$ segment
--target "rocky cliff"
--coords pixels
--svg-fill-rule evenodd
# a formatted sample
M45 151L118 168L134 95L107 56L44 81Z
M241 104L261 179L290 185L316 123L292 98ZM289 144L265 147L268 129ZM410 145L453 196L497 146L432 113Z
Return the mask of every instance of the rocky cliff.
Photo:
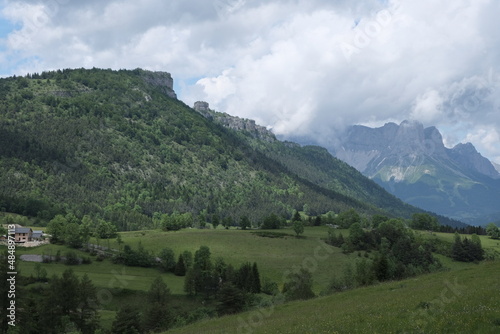
M154 71L156 72L150 71L141 70L141 75L144 81L149 84L156 87L163 93L168 96L172 98L177 98L176 94L173 88L173 79L170 73L166 72L158 71Z
M194 103L193 109L201 114L205 117L213 121L231 129L245 132L253 136L253 137L268 141L275 141L276 139L275 135L271 131L264 127L256 124L254 120L241 118L224 113L214 111L209 108L209 103L202 101L198 101Z
M349 128L338 146L333 149L335 155L369 176L374 177L384 165L395 164L400 167L416 167L429 159L453 165L453 169L459 170L460 174L477 173L495 179L500 178L500 174L489 160L482 156L471 143L459 144L451 149L445 148L442 136L437 128L433 127L424 128L421 123L405 121L399 125L392 123L388 123L379 128L371 128L357 125Z
M377 182L395 195L409 203L440 214L472 223L480 223L479 217L498 213L500 200L500 173L491 162L480 154L471 143L459 144L452 148L445 148L441 134L436 127L425 128L421 123L405 121L400 124L388 123L378 128L372 128L356 125L349 128L336 146L328 148L335 156L346 162Z

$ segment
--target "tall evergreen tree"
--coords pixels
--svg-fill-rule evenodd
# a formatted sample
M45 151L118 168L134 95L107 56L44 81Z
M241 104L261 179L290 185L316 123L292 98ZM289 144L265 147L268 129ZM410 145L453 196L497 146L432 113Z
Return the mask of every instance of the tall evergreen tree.
M183 254L180 254L178 258L178 260L175 267L174 274L177 276L185 276L186 274L186 267Z
M141 322L140 314L138 310L134 307L130 305L125 304L118 312L112 325L111 332L113 334L139 334L143 333Z
M245 305L246 299L244 292L239 289L230 283L225 283L221 289L218 295L217 302L217 310L220 315L232 314L237 313L242 311Z
M147 295L148 304L144 314L144 324L145 330L154 332L166 330L170 327L173 322L173 315L168 305L171 292L163 280L159 275L152 283Z
M254 293L260 293L261 291L261 283L260 276L256 262L254 262L252 268L252 285L251 292Z
M78 291L79 306L78 307L78 316L76 323L81 330L85 334L89 334L94 333L99 326L99 301L97 297L97 291L95 287L90 279L86 273L81 279Z

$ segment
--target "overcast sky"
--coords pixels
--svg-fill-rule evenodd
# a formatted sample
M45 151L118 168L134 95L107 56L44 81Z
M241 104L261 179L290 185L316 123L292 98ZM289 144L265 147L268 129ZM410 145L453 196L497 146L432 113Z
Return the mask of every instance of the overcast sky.
M435 125L442 133L448 146L469 141L485 156L500 164L500 0L393 0L336 0L112 0L108 1L96 0L0 0L0 75L7 76L64 68L91 67L163 70L173 74L177 96L189 105L198 100L208 101L212 109L256 120L259 124L271 127L279 135L313 135L326 142L346 125L359 124L378 126L388 121L418 120L426 126Z

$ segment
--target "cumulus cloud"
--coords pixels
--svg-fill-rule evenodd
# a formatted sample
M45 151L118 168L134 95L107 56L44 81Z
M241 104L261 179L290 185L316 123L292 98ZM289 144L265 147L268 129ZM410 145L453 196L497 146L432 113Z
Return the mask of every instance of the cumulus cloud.
M71 67L142 68L168 71L173 74L180 98L190 105L197 100L205 100L215 109L236 115L255 119L283 136L308 135L329 139L349 124L373 124L414 119L441 129L449 145L469 140L484 154L500 163L499 79L500 37L497 32L500 3L489 0L459 0L451 2L396 0L383 1L375 0L353 1L301 0L197 0L175 1L149 0L80 1L72 0L22 0L3 2L2 17L20 26L4 38L5 50L0 52L0 58L9 64L10 71L4 75Z

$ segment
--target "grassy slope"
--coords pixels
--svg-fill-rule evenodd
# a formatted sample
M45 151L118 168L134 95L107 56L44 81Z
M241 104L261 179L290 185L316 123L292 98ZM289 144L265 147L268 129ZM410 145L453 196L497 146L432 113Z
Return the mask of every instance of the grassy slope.
M500 329L500 266L498 262L490 262L478 265L469 265L461 269L426 275L402 281L386 283L302 302L295 302L271 308L264 308L233 316L225 317L195 324L168 332L183 334L195 333L353 333L498 333Z
M327 238L327 227L307 227L302 238L294 238L294 232L288 229L279 231L291 234L289 237L276 239L256 236L252 231L218 229L214 230L206 230L190 229L173 232L147 231L122 233L123 241L135 248L140 241L145 248L157 253L164 247L169 247L173 249L176 255L187 249L193 253L202 245L208 246L211 250L212 258L221 257L229 264L237 267L246 262L257 262L261 277L267 277L281 285L283 281L283 273L306 261L306 265L314 265L312 261L315 257L315 251L321 259L325 255L325 260L318 261L318 267L315 273L315 289L318 293L326 287L333 272L337 272L343 269L343 265L356 255L343 255L340 249L326 245L320 238Z
M282 333L307 333L309 328L311 333L332 332L336 330L342 333L357 332L396 332L400 329L410 330L409 324L414 316L422 317L417 306L420 302L429 302L434 305L428 310L433 314L442 314L440 304L436 301L446 287L445 281L457 282L467 287L453 305L444 305L443 310L454 312L461 307L480 308L481 299L485 297L484 308L488 309L496 305L490 296L500 297L500 262L477 265L455 262L443 256L437 255L450 271L427 275L399 282L387 283L299 303L291 303L277 307L270 318L264 317L262 324L251 329L258 333L280 333L279 328L284 325ZM327 248L333 252L328 253L319 239L326 237L327 227L306 227L303 239L294 238L292 230L286 229L279 231L291 234L288 238L278 239L258 237L249 231L235 230L202 230L188 229L175 232L150 231L121 233L124 241L134 247L140 242L147 249L157 253L164 247L171 247L176 255L185 250L195 251L202 245L209 245L213 258L220 256L228 263L238 266L246 261L257 262L262 277L268 277L282 285L284 273L295 265L305 264L313 268L314 290L318 293L326 287L332 276L342 271L344 263L355 260L357 254L345 255L336 247ZM183 278L168 274L162 274L156 269L126 267L112 264L106 260L102 262L93 261L90 265L71 266L78 276L87 273L103 296L105 310L101 314L103 324L109 328L117 309L125 303L135 303L143 298L142 292L147 291L154 278L161 275L173 293L172 297L181 301L182 307L189 307L190 299L185 297L183 291ZM256 322L260 318L257 313L250 312L236 317L227 317L181 329L180 333L199 333L200 325L213 333L224 332L235 332L239 316L246 320L251 315ZM65 246L48 245L35 248L18 247L17 254L54 254L60 249L62 256L68 250ZM54 274L59 275L69 267L61 264L42 264L50 276ZM417 232L425 237L441 239L452 243L454 234ZM35 263L19 261L18 267L24 276L34 273ZM483 246L500 251L500 242L481 236ZM436 317L432 316L431 326L438 326ZM294 321L311 327L295 327ZM462 304L461 299L468 300L469 304ZM117 247L113 239L109 246ZM491 320L481 318L480 322L487 322ZM475 312L470 321L479 315ZM453 294L446 294L449 299ZM108 244L102 240L101 245ZM79 253L85 257L89 254ZM374 331L368 329L373 325Z

